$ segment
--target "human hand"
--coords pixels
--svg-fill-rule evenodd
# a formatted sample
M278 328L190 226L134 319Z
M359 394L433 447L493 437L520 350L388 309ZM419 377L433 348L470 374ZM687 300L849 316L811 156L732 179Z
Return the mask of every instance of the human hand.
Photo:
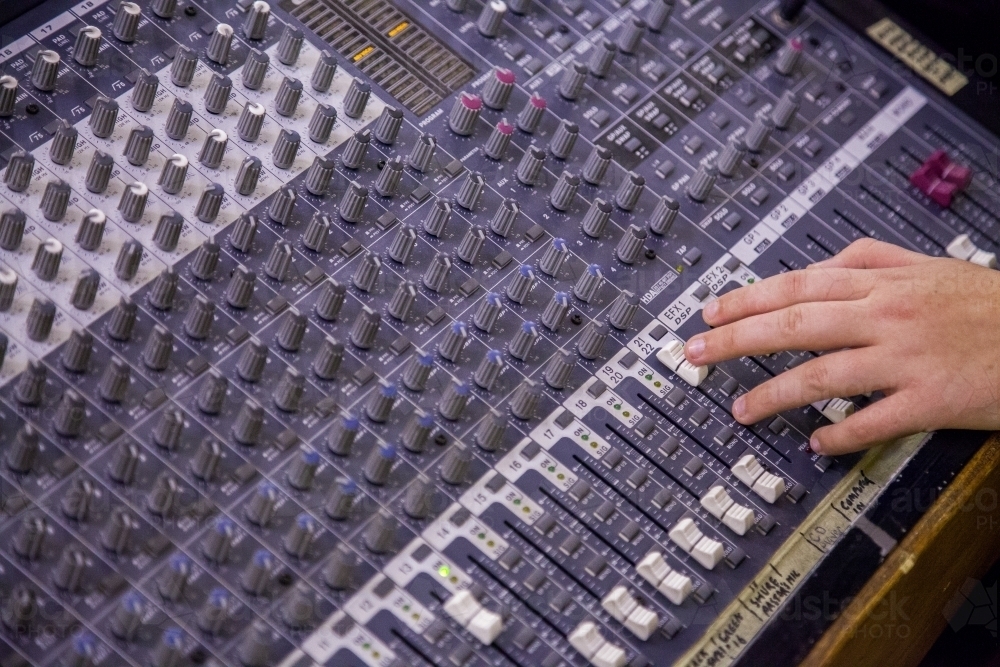
M887 396L837 424L816 429L809 446L818 453L836 456L909 434L943 428L1000 429L1000 272L955 259L930 257L866 238L855 242L838 255L805 269L775 276L724 295L704 308L703 318L714 329L689 339L684 350L689 361L700 366L734 358L788 350L833 351L793 368L749 391L734 402L731 412L740 423L750 424L781 411L829 398L857 395L880 390Z

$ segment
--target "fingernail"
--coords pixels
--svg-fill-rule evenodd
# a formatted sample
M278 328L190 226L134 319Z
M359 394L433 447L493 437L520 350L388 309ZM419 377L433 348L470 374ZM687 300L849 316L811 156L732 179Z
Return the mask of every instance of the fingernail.
M693 358L699 358L704 351L706 346L704 338L700 337L695 337L688 341L685 348L686 356Z
M821 445L817 437L815 435L810 438L810 447L812 451L818 454L822 454L822 450Z
M732 414L737 420L742 422L742 420L745 416L746 410L746 400L744 395L740 395L734 402L732 408Z
M717 301L710 301L704 308L704 318L714 318L718 315L719 311L719 306Z

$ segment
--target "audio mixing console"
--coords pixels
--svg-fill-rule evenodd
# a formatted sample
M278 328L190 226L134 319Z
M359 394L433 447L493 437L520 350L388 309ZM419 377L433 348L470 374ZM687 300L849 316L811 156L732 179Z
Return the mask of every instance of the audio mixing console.
M918 436L867 455L828 459L808 450L810 431L878 397L840 397L743 427L728 412L736 396L813 355L786 353L696 368L683 358L682 341L703 328L702 305L737 287L829 257L857 239L873 238L995 267L1000 233L995 140L952 102L969 81L886 18L861 35L824 8L788 0L209 0L50 0L4 27L0 65L0 665L138 666L596 666L785 664L802 655L795 615L781 613L814 586L858 586L920 515L885 508L892 485L945 485L980 442L964 433L947 449Z

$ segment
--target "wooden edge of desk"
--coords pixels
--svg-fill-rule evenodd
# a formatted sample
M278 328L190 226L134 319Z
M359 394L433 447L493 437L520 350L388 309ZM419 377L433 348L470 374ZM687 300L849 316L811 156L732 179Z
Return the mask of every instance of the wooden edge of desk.
M860 665L916 666L939 636L953 611L952 600L968 578L981 577L1000 554L1000 508L996 505L1000 491L1000 434L993 434L914 527L887 557L882 565L811 650L801 665L811 667L853 667Z

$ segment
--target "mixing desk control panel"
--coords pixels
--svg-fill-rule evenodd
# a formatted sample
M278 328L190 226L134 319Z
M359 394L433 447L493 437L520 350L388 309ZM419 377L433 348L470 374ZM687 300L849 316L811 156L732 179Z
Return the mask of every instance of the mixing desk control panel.
M705 328L700 309L729 290L833 256L854 240L871 238L995 268L1000 234L1000 192L992 175L997 141L948 101L964 75L921 76L820 7L790 0L262 0L50 0L4 28L0 68L0 664L56 666L577 666L758 664L767 630L838 545L859 531L885 549L897 538L865 513L924 450L920 437L870 455L833 460L810 452L808 434L879 397L838 397L744 427L729 414L735 397L815 355L790 352L697 368L683 357L683 340Z

